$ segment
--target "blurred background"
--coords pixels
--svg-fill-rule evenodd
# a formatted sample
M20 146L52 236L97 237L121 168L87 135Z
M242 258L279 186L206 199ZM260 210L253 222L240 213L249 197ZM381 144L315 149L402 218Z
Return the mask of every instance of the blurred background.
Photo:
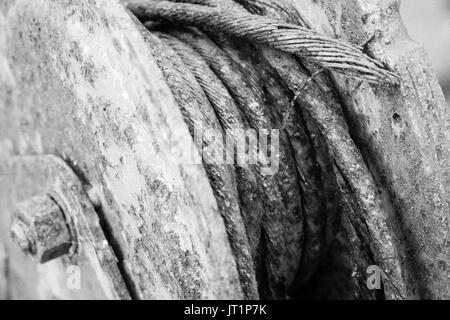
M450 106L450 0L402 0L402 16L411 37L422 44L428 53L432 64L439 78L440 83L446 96L447 102Z

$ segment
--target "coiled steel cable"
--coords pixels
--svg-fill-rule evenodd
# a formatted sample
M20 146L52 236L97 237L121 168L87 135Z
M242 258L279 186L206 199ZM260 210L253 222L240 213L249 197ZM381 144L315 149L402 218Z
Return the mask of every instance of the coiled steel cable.
M262 49L263 55L295 95L317 124L321 131L340 171L354 194L363 215L363 219L367 225L371 249L377 261L386 274L386 296L392 298L403 298L405 292L398 255L390 232L391 227L383 208L373 180L358 150L349 135L345 121L339 112L340 108L330 89L324 87L324 81L319 85L313 82L306 89L304 84L309 81L307 73L290 55L282 52L290 53L326 68L356 78L376 82L398 83L398 77L393 73L384 69L382 64L364 54L360 49L334 39L320 35L304 27L292 24L297 20L301 23L301 18L296 18L292 11L271 6L277 13L274 18L263 17L240 10L230 1L225 1L219 5L217 0L202 0L180 1L189 3L174 3L166 1L148 0L146 1L129 1L129 7L135 15L144 22L149 19L167 21L175 25L179 24L196 26L207 32L221 32L228 36L241 38L272 47L281 51L266 48ZM239 0L244 4L254 4L254 12L262 12L260 5L269 6L274 2L270 0ZM243 112L247 117L261 119L267 116L256 110L248 110ZM288 22L280 21L283 15ZM218 7L205 6L213 4ZM298 94L300 90L305 94Z

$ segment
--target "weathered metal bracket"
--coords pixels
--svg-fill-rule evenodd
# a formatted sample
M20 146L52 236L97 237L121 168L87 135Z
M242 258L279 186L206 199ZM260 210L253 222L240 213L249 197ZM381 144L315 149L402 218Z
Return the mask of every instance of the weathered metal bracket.
M62 257L57 266L77 266L81 275L86 283L86 290L95 291L95 297L110 298L129 298L129 294L117 264L117 259L108 243L101 228L99 218L81 182L69 166L61 159L52 155L38 155L34 156L13 156L5 158L0 165L0 173L7 176L8 181L12 181L14 200L19 200L16 208L11 226L11 236L21 250L31 256L38 262L42 264ZM60 298L71 298L69 289L68 294ZM61 283L61 287L67 287L67 283ZM90 287L96 285L95 290Z

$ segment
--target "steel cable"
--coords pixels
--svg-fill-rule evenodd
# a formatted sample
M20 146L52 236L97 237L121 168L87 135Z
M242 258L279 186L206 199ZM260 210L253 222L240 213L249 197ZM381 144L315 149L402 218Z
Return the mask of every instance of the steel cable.
M359 48L316 33L295 23L304 24L302 18L286 7L281 7L270 0L238 0L256 13L273 15L269 18L246 12L231 1L201 0L177 1L182 3L154 0L142 1L128 1L130 10L145 23L150 20L170 22L171 26L186 25L194 26L214 35L213 40L228 55L228 59L215 59L211 54L211 43L198 43L181 31L175 31L176 42L165 33L158 33L170 47L180 49L177 54L185 57L177 60L177 64L186 64L175 76L186 82L191 94L181 93L183 85L178 84L178 88L172 88L188 125L192 126L192 118L203 112L217 118L223 129L227 129L228 110L233 110L235 117L242 115L239 125L257 128L269 128L276 123L280 123L279 110L266 110L261 97L263 90L256 70L242 59L239 50L230 47L228 37L236 37L271 47L277 50L262 46L258 54L262 54L279 77L278 81L286 84L318 126L340 172L354 195L362 214L361 218L367 226L370 250L386 274L386 296L390 298L404 298L405 291L398 254L392 234L392 226L385 213L373 179L360 153L350 136L338 102L326 79L322 78L309 82L308 71L289 54L300 56L308 69L313 64L359 79L378 82L398 83L396 74L384 69L382 64L365 55ZM224 192L229 194L228 200L222 203L236 203L231 211L224 205L222 210L228 230L240 230L230 240L238 263L242 281L248 297L255 297L256 283L253 267L258 268L258 258L255 253L257 220L265 216L271 218L273 230L269 224L260 236L273 258L269 269L272 279L281 269L280 262L292 255L289 250L296 247L291 244L283 256L273 255L284 241L278 232L286 227L277 222L286 213L279 211L290 206L295 198L287 199L290 190L283 187L283 183L259 178L260 189L256 184L252 189L275 194L265 213L254 216L252 223L241 201L241 211L236 207L238 192L232 186L227 189L210 175L211 183L216 190L219 204ZM306 188L305 182L314 184L317 192L305 194L308 199L298 200L303 203L318 199L317 193L324 189L311 167L302 171L302 165L314 164L306 139L294 139L297 134L304 134L295 122L300 120L288 114L289 125L285 150L292 148L299 176L297 183ZM194 95L206 96L211 106L191 114L184 109L183 105L199 98ZM308 260L308 251L313 254L309 259L316 262L321 258L312 244L308 244L306 236L303 249L298 249L304 262ZM205 65L199 69L199 57L205 60L226 88L208 78ZM225 71L232 60L247 69L248 74ZM273 280L272 287L283 285L282 293L294 281L290 279L286 281ZM271 106L280 109L290 101L285 96ZM300 278L307 282L315 268L300 273ZM197 57L191 52L191 61L186 55L187 48L197 50ZM303 208L303 221L308 224L308 214ZM169 83L174 81L174 74L166 74ZM194 77L186 76L187 71L195 74L196 69L199 73ZM288 165L285 177L293 175ZM307 261L299 270L312 264ZM312 234L319 235L321 231L315 230ZM290 162L286 156L282 162ZM239 106L238 112L232 104ZM305 227L302 237L307 235ZM162 54L154 51L155 56ZM210 113L214 108L215 116ZM280 298L276 293L271 295ZM157 50L167 50L161 47Z

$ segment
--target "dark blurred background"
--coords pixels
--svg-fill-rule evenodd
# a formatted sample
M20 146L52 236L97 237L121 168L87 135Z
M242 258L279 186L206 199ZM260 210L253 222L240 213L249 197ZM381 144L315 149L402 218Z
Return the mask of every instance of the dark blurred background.
M415 40L422 43L429 55L432 64L439 78L440 83L446 96L447 102L450 106L450 0L402 0L402 13L403 19L409 31L410 36Z

